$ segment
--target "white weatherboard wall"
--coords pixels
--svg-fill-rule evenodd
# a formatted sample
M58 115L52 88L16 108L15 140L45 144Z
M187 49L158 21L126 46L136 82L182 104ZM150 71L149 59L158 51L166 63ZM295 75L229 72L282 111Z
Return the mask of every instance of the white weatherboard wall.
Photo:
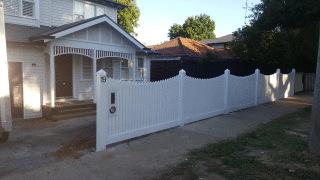
M39 27L40 25L47 26L53 26L53 27L74 22L74 0L38 0L39 2L39 6L37 11L39 11L38 17L31 18L29 17L16 16L12 15L6 14L5 18L5 22L8 23L23 25L30 26ZM117 9L113 7L108 6L104 6L99 4L97 5L105 8L105 14L110 17L113 21L117 22ZM83 0L79 0L77 1L81 1Z
M43 104L43 98L42 98L45 87L45 77L44 73L45 65L45 58L43 54L43 47L24 45L9 45L7 50L8 56L8 62L22 62L23 80L23 95L24 115L24 119L28 119L33 118L42 117L42 109L41 105Z
M288 97L294 95L294 85L295 69L289 74L281 74L279 70L274 74L268 76L260 74L259 70L256 70L255 74L244 77L239 77L231 75L229 70L226 70L224 75L211 79L198 79L186 76L185 71L181 70L178 76L172 78L167 80L156 82L125 82L106 78L106 73L101 69L97 75L97 143L96 151L100 151L106 148L107 145L132 138L193 122L218 115L231 112ZM110 112L111 107L115 107L117 112L113 113ZM116 96L112 105L112 94Z

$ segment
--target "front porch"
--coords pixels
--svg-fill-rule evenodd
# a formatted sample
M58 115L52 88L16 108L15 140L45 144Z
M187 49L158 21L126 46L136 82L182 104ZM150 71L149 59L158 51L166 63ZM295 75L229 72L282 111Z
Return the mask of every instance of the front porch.
M95 74L98 70L102 69L107 72L108 77L115 79L129 81L133 81L137 80L144 81L143 77L146 75L140 73L140 72L144 73L143 68L139 69L139 73L135 76L135 71L133 66L134 62L123 58L115 57L107 57L96 60L96 69L94 69L95 64L93 59L89 57L83 55L75 54L63 54L61 55L55 56L54 60L55 80L55 88L56 101L62 98L68 98L68 100L72 99L77 100L81 100L94 99L94 80ZM49 60L47 60L46 63L47 70L46 75L47 82L50 82L50 73L51 69ZM51 89L51 84L47 83L47 90ZM47 97L46 102L50 102L52 100Z
M57 98L64 97L72 98L78 100L86 100L91 99L96 103L96 76L97 70L103 69L107 72L109 77L116 79L134 81L138 80L143 81L148 81L150 73L146 70L150 65L150 61L148 56L149 50L129 34L122 29L107 16L102 16L64 25L52 30L31 37L31 40L45 43L46 65L44 91L42 104L48 104L52 107L56 107Z
M46 66L48 69L46 74L48 82L47 87L47 94L51 95L47 97L45 105L50 101L51 107L55 107L58 98L73 98L76 100L83 100L92 99L94 103L96 100L96 72L101 69L103 69L108 72L108 77L123 80L136 81L136 69L135 61L136 63L135 53L112 52L93 49L88 49L60 46L53 46L53 48L49 48L49 54Z

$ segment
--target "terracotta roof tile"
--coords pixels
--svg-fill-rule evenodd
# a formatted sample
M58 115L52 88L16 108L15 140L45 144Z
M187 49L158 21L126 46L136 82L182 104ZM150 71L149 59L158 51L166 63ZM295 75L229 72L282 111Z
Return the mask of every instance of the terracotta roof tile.
M209 51L214 51L214 49L210 47L193 40L185 38L179 37L178 37L162 44L152 47L152 50L158 51L161 54L157 56L160 57L164 57L169 56L174 57L183 56L196 57L200 57L204 54Z
M152 50L158 51L160 54L155 57L201 57L206 54L204 53L211 52L215 53L222 59L231 59L233 58L227 51L223 50L218 50L203 44L197 41L191 39L180 37L178 37L162 44L153 46Z

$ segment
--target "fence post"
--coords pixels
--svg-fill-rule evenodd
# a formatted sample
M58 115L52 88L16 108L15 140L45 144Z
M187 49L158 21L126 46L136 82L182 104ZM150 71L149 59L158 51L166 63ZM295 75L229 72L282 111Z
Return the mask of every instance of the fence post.
M107 74L105 71L101 70L97 72L96 80L97 84L96 92L97 98L96 104L97 108L96 123L96 151L100 151L106 149L106 145L107 137L106 131L107 123L106 119L107 115L105 112L107 108L107 94L106 90L107 90L106 86Z
M228 114L229 113L228 100L228 94L229 90L228 92L229 86L229 82L230 70L228 69L226 69L224 73L225 79L225 90L224 94L225 110L225 114Z
M257 69L255 71L256 80L255 78L255 106L259 105L258 104L258 97L259 83L259 79L260 71L261 70Z
M279 92L280 78L280 69L279 68L276 70L277 80L276 95L276 100L279 100Z
M184 121L184 92L183 94L184 90L184 79L186 75L186 73L182 68L179 72L179 82L178 89L179 87L178 94L179 92L178 99L179 102L177 103L179 104L178 111L178 117L180 122L180 126L184 126L185 122Z

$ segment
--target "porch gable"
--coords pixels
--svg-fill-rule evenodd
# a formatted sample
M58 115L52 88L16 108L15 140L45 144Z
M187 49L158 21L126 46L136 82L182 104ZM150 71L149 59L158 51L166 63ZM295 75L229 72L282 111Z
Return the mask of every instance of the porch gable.
M36 41L40 41L49 42L55 39L72 36L73 37L78 36L81 38L88 38L88 30L92 30L98 27L95 25L99 25L99 31L102 31L111 30L111 32L115 32L114 39L114 43L119 44L125 44L121 42L130 42L137 48L141 50L145 49L146 47L124 30L116 23L106 15L102 15L102 16L95 17L93 18L80 21L73 23L67 24L56 28L37 35L29 38L31 39L29 40ZM102 30L100 29L101 25L99 24L106 24L107 29L106 30ZM90 38L93 39L98 40L98 38L93 36ZM107 39L105 40L108 44L108 41L112 42L112 38L111 36L111 41ZM97 32L97 29L93 30ZM105 35L108 37L108 34Z
M137 47L130 41L120 33L111 27L109 24L105 23L100 23L100 24L92 26L76 32L67 35L60 38L60 39L75 40L88 42L92 42L101 44L112 45L130 47Z

